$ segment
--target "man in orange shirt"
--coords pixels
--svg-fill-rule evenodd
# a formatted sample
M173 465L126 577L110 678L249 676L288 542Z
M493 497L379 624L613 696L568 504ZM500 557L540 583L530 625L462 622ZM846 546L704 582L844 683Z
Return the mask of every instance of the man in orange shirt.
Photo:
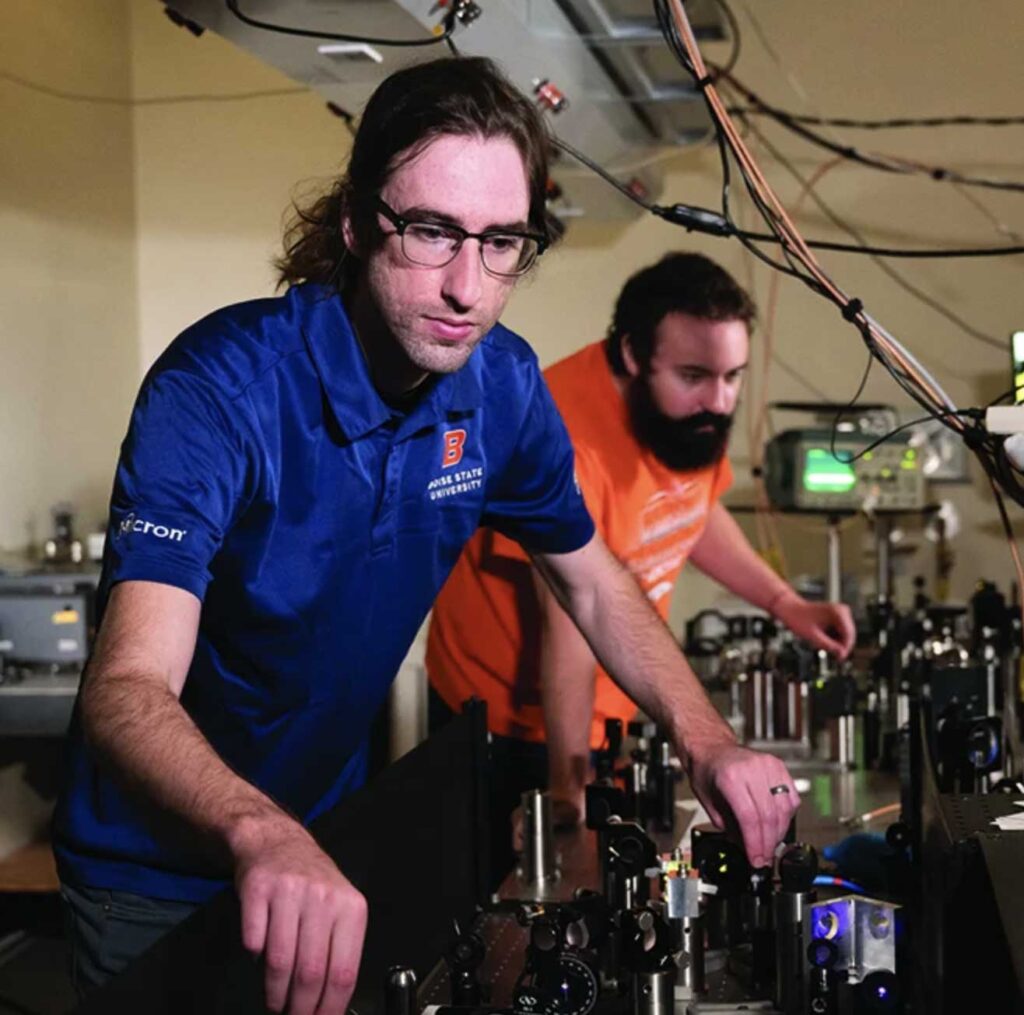
M756 311L750 298L728 273L702 255L675 253L634 275L621 290L608 336L550 367L544 374L573 441L578 481L598 530L610 549L628 568L662 618L667 619L673 586L686 560L817 647L845 658L854 644L855 628L846 605L805 601L758 556L719 498L733 481L725 449L749 353L749 329ZM427 659L434 719L472 695L486 699L495 740L497 817L510 813L523 789L547 783L560 820L579 821L591 750L601 745L606 717L632 718L637 706L612 680L517 544L492 530L480 529L465 549L435 605L428 641Z

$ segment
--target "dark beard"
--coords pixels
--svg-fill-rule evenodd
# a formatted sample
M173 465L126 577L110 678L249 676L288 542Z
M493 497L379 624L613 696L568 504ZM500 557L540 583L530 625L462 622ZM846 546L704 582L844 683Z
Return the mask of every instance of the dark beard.
M733 416L704 411L677 420L666 417L652 401L648 384L640 377L630 383L627 395L630 423L635 436L639 443L650 450L663 465L675 471L689 471L713 465L720 461L726 451ZM707 432L701 432L702 427L712 427Z

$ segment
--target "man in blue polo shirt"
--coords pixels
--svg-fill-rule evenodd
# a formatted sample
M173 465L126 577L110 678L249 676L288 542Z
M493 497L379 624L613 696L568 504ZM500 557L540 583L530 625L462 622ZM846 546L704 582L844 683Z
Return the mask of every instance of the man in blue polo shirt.
M638 588L598 539L574 481L571 446L528 346L496 322L516 282L550 241L544 205L548 140L537 112L485 60L443 60L402 70L380 85L365 110L346 176L296 220L279 267L286 295L222 309L181 334L146 376L117 467L101 593L102 622L73 721L71 778L56 815L56 854L75 929L75 964L83 986L100 982L232 879L241 899L243 943L265 961L267 1007L299 1013L344 1011L355 982L366 923L366 903L303 827L362 781L365 735L406 649L467 538L483 523L522 542L606 667L668 730L713 818L735 817L752 860L767 861L796 808L796 793L781 761L739 748Z

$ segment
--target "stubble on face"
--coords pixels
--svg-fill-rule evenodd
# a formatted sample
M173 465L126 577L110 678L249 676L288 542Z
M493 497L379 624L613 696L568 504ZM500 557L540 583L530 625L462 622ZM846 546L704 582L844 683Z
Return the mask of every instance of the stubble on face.
M452 316L444 304L439 307L430 302L424 303L413 295L393 292L394 270L382 264L382 258L374 258L368 264L366 270L366 295L372 301L375 316L379 322L378 345L397 366L404 358L417 374L449 374L461 369L495 321L474 321L470 335L457 341L447 340L428 333L424 326L424 318L432 314L438 317ZM404 266L399 265L396 270L401 271Z
M384 240L364 258L364 272L353 295L353 319L379 388L395 393L411 390L432 374L449 374L461 369L500 316L515 285L515 280L491 275L483 269L477 241L468 239L453 262L439 269L412 264L404 257L401 242L385 219L380 221ZM436 139L390 177L380 196L403 216L426 211L475 233L491 228L525 226L529 212L529 192L523 158L510 139L444 135Z

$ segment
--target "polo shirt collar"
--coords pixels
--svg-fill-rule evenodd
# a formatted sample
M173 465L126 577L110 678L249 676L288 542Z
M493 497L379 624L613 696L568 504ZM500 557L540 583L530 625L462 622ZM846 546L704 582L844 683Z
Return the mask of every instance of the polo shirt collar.
M332 412L346 437L351 441L364 436L392 419L397 413L386 404L374 387L368 366L340 295L323 286L309 284L296 287L296 296L303 301L302 328L315 367ZM480 377L480 358L482 350L478 347L465 365L457 372L439 377L424 396L413 404L399 430L420 429L446 419L448 414L470 411L482 405L482 387Z

